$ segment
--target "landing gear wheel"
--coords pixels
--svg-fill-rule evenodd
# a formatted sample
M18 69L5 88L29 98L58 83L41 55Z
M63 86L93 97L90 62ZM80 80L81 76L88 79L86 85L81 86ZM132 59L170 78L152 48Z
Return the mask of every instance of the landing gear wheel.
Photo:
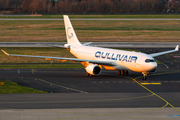
M142 80L147 80L147 72L142 72L143 75Z
M144 76L143 75L142 80L146 80L147 78L148 77Z
M88 76L90 76L90 74L88 73L85 74Z
M123 75L128 76L128 70L118 70L118 75Z
M125 70L124 75L127 76L128 76L128 70Z
M118 75L121 75L121 70L118 70Z
M124 70L121 70L121 75L124 75Z

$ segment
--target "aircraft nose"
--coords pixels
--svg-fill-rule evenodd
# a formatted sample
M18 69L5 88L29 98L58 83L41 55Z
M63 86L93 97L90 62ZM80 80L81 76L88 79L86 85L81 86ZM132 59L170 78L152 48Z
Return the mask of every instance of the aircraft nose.
M158 63L154 62L149 65L150 68L150 72L155 72L157 67L157 64Z

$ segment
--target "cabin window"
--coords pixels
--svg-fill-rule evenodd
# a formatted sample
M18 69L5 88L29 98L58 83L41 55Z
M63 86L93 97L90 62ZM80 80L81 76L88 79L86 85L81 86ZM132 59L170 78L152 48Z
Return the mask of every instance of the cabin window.
M151 62L155 62L155 60L153 59L146 59L145 62L147 63Z

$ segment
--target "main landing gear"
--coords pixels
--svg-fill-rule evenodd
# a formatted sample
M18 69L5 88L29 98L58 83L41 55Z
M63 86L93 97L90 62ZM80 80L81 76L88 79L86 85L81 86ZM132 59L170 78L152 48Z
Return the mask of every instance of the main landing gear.
M143 75L142 80L147 80L147 72L142 72Z
M88 76L95 76L88 73L85 74Z
M118 70L118 75L121 75L128 76L128 70Z

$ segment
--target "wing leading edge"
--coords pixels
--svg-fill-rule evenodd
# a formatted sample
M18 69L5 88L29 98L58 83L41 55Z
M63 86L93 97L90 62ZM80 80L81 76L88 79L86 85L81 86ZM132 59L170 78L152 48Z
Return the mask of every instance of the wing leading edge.
M159 56L165 54L171 53L174 52L179 51L179 46L178 44L174 50L171 50L157 53L149 54L150 56L154 57Z
M40 58L51 59L66 60L74 61L79 62L86 62L96 64L103 65L114 66L117 64L111 61L106 61L92 60L80 59L74 58L70 58L58 57L44 56L39 56L25 55L11 54L8 53L3 50L2 51L3 53L9 56L14 56L23 57L27 57Z

